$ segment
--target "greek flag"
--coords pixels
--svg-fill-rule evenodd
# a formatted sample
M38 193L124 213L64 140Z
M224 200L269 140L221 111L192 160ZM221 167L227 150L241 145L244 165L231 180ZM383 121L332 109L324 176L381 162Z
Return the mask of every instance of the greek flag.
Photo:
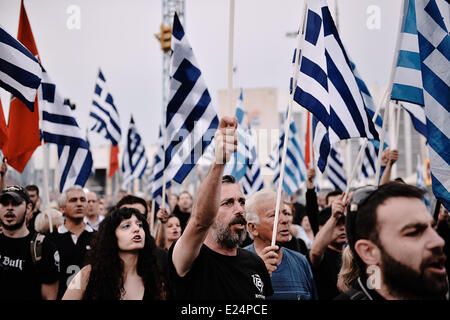
M315 161L317 164L317 166L322 173L324 173L327 163L331 147L330 142L328 136L328 132L322 122L321 122L311 113L312 119L313 145L314 155L315 153Z
M375 120L373 118L376 112L377 108L371 95L369 90L359 74L354 63L350 61L350 64L357 83L358 87L360 91L364 102L365 108L370 118L370 119L374 120L374 124L379 136L382 132L383 120L381 116L379 112ZM385 132L385 139L384 143L385 149L389 144L390 139L388 132ZM372 143L374 143L377 148L379 147L379 141L371 139Z
M296 81L294 100L314 114L317 119L323 124L328 134L328 139L331 145L343 139L357 137L365 137L378 140L378 134L372 121L366 110L357 82L350 65L350 61L346 53L325 0L308 0L308 5L306 25L299 71Z
M45 142L57 144L58 148L60 186L59 188L61 192L74 185L84 186L91 172L93 161L91 153L89 149L89 145L77 123L72 111L68 105L64 103L64 100L57 90L56 86L45 71L42 72L42 82L39 91L39 105L42 111L42 135Z
M416 178L416 186L421 189L425 191L424 198L423 197L424 202L427 207L428 211L431 213L430 207L431 209L428 193L425 182L425 177L424 179L423 171L420 159L420 155L418 153L417 158Z
M375 144L373 140L369 140L366 145L361 163L360 167L358 169L358 176L360 180L365 178L369 178L373 176L376 172L376 166L378 158L378 152L379 150ZM361 149L362 144L361 142L360 147Z
M33 113L34 109L34 102L42 77L42 69L40 63L26 47L8 33L0 26L0 86L22 101Z
M426 127L433 193L447 209L450 209L450 90L450 52L449 48L450 38L444 21L450 21L450 4L446 2L440 2L442 8L441 12L435 0L418 0L414 2L410 0L405 6L406 11L403 30L411 31L402 35L407 39L411 49L407 50L403 47L404 52L399 51L399 63L410 63L404 68L398 67L392 94L392 99L401 100L423 106L426 118ZM402 56L409 56L411 60L401 60ZM395 91L396 88L404 89Z
M391 95L391 100L398 100L400 105L408 112L411 118L414 128L425 137L427 137L426 115L425 115L421 65L421 61L419 49L418 31L416 21L416 13L414 0L405 0L404 7L403 23L400 38L397 66L395 70Z
M151 191L152 197L158 205L160 207L162 204L162 197L164 166L164 160L163 162L164 157L163 138L161 127L160 126L159 132L158 147L152 164L150 181L149 190ZM166 190L170 188L171 184L170 180L166 180ZM168 201L167 196L165 196L166 200L166 209L169 211Z
M419 38L419 45L425 109L425 113L427 120L428 149L430 157L430 163L432 183L432 187L434 194L449 211L450 209L450 115L450 51L449 47L450 37L444 21L450 21L450 2L442 2L442 11L440 12L435 0L427 1L416 1L417 27Z
M121 132L119 116L117 109L114 104L113 98L107 87L105 77L100 69L98 75L96 82L90 115L90 130L98 133L104 136L108 141L109 139L114 147L120 142L121 136Z
M249 124L247 132L248 134L248 143L246 147L248 156L245 175L241 181L243 192L246 197L250 197L254 193L264 188L263 178L261 172L261 168L256 151L255 138Z
M219 122L216 110L212 104L211 99L190 45L178 17L175 12L171 45L172 49L171 60L170 83L169 101L166 116L166 136L164 144L165 148L165 170L168 182L172 180L181 183L199 160L213 138L218 126Z
M342 158L338 148L338 144L331 147L328 160L327 175L329 180L333 185L335 189L341 192L345 191L347 186L346 175L344 170Z
M145 147L139 134L136 127L133 117L131 116L127 137L127 144L125 150L123 154L122 166L123 178L122 189L127 190L129 183L133 181L136 178L140 179L144 173L144 172L147 167L148 161L145 150Z
M244 122L245 111L243 109L243 95L241 90L236 109L235 115L238 121L238 126L237 130L238 136L238 141L237 150L230 159L227 163L224 169L224 175L231 175L235 177L236 181L240 181L246 174L247 167L246 160L248 159L247 150L248 131L246 130Z
M294 120L292 120L289 127L288 136L288 142L285 163L285 172L283 184L283 189L289 196L296 192L300 187L302 182L306 180L306 166L304 160L303 154L300 147L300 142ZM284 141L284 125L282 125L282 129L280 131L280 137L277 149L274 149L275 153L271 158L275 160L272 164L274 173L273 184L277 184L280 176L282 156Z

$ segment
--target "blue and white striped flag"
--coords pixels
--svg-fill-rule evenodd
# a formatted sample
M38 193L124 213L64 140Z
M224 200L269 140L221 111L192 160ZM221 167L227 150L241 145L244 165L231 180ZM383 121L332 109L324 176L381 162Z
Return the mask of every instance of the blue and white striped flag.
M329 180L333 185L335 189L341 192L346 191L347 183L346 176L341 155L337 144L331 147L329 156L328 160L327 171L327 175Z
M313 145L315 162L317 163L317 166L322 173L324 173L327 163L331 147L330 142L328 136L328 132L322 122L321 122L311 113L312 119Z
M129 183L136 179L140 179L144 173L144 172L147 167L148 161L145 150L145 147L139 134L136 127L133 117L131 116L127 137L127 142L125 150L123 154L122 167L123 176L122 189L127 190Z
M163 137L161 128L161 126L159 130L158 147L152 165L151 172L151 176L149 180L150 181L149 188L153 198L159 207L162 205L162 193L163 185L164 163L163 159L164 159ZM171 181L166 179L166 191L171 185ZM166 193L166 202L166 208L169 212L170 209L168 203L167 191Z
M236 151L227 163L224 169L224 175L231 175L235 177L236 181L240 181L246 174L247 166L246 162L249 156L246 154L247 148L248 132L244 123L245 112L243 109L243 95L241 90L238 101L236 109L235 115L238 121L238 126L237 130L238 136L238 143Z
M447 209L450 209L450 89L450 52L449 48L450 38L445 22L450 20L450 3L441 2L443 10L441 12L435 0L410 0L405 2L401 44L391 98L409 103L416 108L409 113L414 115L413 123L416 129L427 137L433 193Z
M354 75L351 69L350 63L325 0L308 0L307 20L300 62L300 67L296 81L294 100L314 114L317 119L323 124L328 133L329 142L333 144L341 140L356 137L366 137L370 139L379 139L378 134L372 121L365 108L361 93Z
M213 139L219 123L217 112L211 102L211 98L208 91L188 40L177 14L175 12L171 44L172 49L171 60L169 102L167 107L166 120L165 157L165 169L167 181L173 180L181 184L185 178L196 164Z
M436 197L450 211L450 104L450 36L444 21L450 21L450 2L442 2L442 12L438 7L435 0L416 0L416 16L422 77L425 110L427 129L427 137L433 192Z
M246 153L248 156L245 175L241 181L243 192L246 197L250 197L254 193L264 188L263 178L261 172L261 167L258 158L256 150L255 138L249 124L247 131L248 143L246 146Z
M431 207L427 189L426 187L425 180L423 172L423 168L421 164L420 157L419 153L417 156L416 179L416 186L421 189L425 191L424 197L423 198L424 202L427 207L427 208L431 215Z
M93 161L89 146L82 132L77 123L72 111L58 92L56 86L45 71L42 74L42 82L39 91L39 105L42 111L42 135L45 142L57 144L58 148L60 185L60 193L74 185L84 186L91 172Z
M99 70L98 76L96 81L92 105L90 112L90 130L98 133L104 136L108 141L109 139L114 147L120 142L121 136L120 120L117 108L114 104L113 98L108 89L105 78L101 70Z
M32 111L34 110L34 103L37 91L41 83L42 75L42 68L39 62L28 49L8 33L0 26L0 86L11 93L14 96L18 98Z
M360 90L364 103L367 113L372 121L377 108L371 95L369 90L359 74L354 63L350 61L350 64L358 86ZM382 130L383 120L379 112L374 122L375 127L380 137ZM390 143L389 132L385 132L384 143L385 149ZM377 140L371 139L372 143L373 143L378 147L380 142Z
M373 140L369 140L366 145L361 163L358 169L357 175L360 180L365 178L369 178L373 176L376 172L376 166L378 159L378 149ZM362 145L360 142L360 149Z
M285 172L283 184L283 189L289 196L296 192L301 187L301 183L306 180L306 167L303 154L301 150L299 137L297 131L294 120L292 120L289 127L286 158L285 161ZM284 124L282 124L282 128L280 131L280 137L278 147L275 151L275 153L271 158L277 160L272 164L274 173L273 184L279 183L283 148L284 144Z
M403 22L399 46L398 59L394 75L391 97L392 100L398 100L400 104L410 115L414 128L425 137L427 137L426 117L424 107L424 99L422 79L421 64L419 49L418 31L417 30L415 6L414 0L404 0L404 9Z

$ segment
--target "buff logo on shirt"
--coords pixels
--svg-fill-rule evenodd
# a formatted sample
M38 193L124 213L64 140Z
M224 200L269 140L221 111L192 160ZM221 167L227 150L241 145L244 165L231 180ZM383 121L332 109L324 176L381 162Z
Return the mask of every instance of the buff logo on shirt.
M25 260L19 259L11 259L10 257L4 256L2 257L0 254L1 264L4 266L12 268L17 268L22 271L25 263Z

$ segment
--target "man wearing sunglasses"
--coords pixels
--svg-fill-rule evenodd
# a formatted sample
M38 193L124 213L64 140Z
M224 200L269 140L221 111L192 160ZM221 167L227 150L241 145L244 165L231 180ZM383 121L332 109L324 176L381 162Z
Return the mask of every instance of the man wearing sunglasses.
M7 186L0 194L0 223L2 227L2 232L0 235L0 283L1 287L0 294L0 300L27 300L56 299L57 295L58 283L59 254L54 244L45 237L42 241L42 246L37 244L35 235L28 230L25 222L26 214L32 211L32 203L26 190L20 186ZM37 247L41 248L37 254L36 250Z
M352 289L338 296L337 299L364 300L396 300L443 299L448 298L448 281L445 266L444 241L437 233L435 229L435 222L427 210L423 200L423 191L415 186L396 182L390 182L378 187L366 187L356 190L353 195L348 209L346 221L346 228L349 245L360 271L359 276L355 282Z

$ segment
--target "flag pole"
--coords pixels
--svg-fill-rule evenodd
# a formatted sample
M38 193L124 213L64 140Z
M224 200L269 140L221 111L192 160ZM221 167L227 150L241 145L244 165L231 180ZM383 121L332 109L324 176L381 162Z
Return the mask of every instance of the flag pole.
M401 3L401 12L397 29L397 36L394 54L391 70L390 77L386 93L382 100L385 105L385 116L383 120L382 133L378 155L376 174L375 176L376 180L376 184L379 185L380 178L381 164L381 159L383 151L385 135L386 126L385 125L386 121L389 116L389 110L390 104L388 96L392 91L393 82L394 74L395 67L398 61L399 48L400 44L401 30L403 24L404 16L404 8L405 2L402 0Z
M312 114L309 110L308 112L309 124L309 147L310 161L309 165L311 169L314 165L313 145L313 129L312 118Z
M300 59L300 49L303 32L306 13L307 8L305 0L303 4L302 16L300 22L299 30L297 38L297 45L296 49L294 69L293 74L292 85L289 102L288 109L288 113L286 121L284 127L284 141L282 157L280 172L280 176L278 182L277 198L276 202L275 215L273 225L272 237L271 246L275 245L277 229L280 207L282 190L285 170L285 166L287 150L287 145L289 133L289 129L291 120L292 106L294 100L294 96L298 72L298 68Z
M358 155L352 168L352 170L347 185L346 190L344 194L343 202L345 202L347 199L351 184L352 184L357 169L361 161L368 142L368 138L366 137L365 137L359 151ZM382 103L380 103L377 108L372 120L374 123L379 114L381 107ZM386 97L388 90L386 90L382 100ZM383 144L384 142L384 129L382 133L383 139ZM383 120L383 128L385 125L385 120Z
M377 158L377 165L375 177L375 181L376 185L379 185L380 177L381 165L381 161L383 149L384 145L386 128L389 116L389 113L390 103L388 102L385 108L383 120L382 133L381 137L379 150Z
M234 38L234 18L235 4L235 0L230 0L229 25L229 35L228 68L228 105L229 115L233 114L232 109L233 111L232 91L233 93L233 72Z
M377 167L375 176L377 185L378 184L380 171L381 159L384 144L386 127L388 116L387 112L389 108L389 92L391 92L393 83L394 71L398 58L398 52L400 33L402 25L403 19L403 7L404 3L402 0L402 12L399 21L397 31L398 31L394 55L391 70L389 84L378 106L375 114L372 121L376 121L375 120L379 113L382 105L386 105L384 114L383 123L381 137L380 146L378 154ZM347 186L343 200L345 202L348 196L349 190L357 167L362 158L362 154L366 147L368 140L369 139L365 138L362 145L355 164L352 170L351 178L347 184Z

